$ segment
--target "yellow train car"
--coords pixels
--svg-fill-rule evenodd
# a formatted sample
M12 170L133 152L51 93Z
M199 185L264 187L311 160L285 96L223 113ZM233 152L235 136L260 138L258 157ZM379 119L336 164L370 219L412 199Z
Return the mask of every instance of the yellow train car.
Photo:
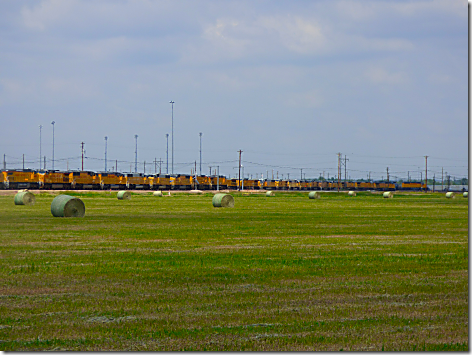
M349 190L357 190L358 188L358 183L354 181L348 181L346 184L346 188Z
M278 180L266 180L265 189L270 190L276 190L278 187Z
M2 175L3 185L5 189L26 189L24 188L32 189L40 187L40 174L34 170L28 169L22 170L3 170Z
M205 175L198 175L195 177L196 176L192 176L192 179L193 185L195 189L204 190L210 190L211 188L211 178Z
M239 184L238 179L228 179L226 180L227 184L227 188L233 190L237 190L239 186Z
M329 183L326 181L319 181L318 184L318 188L321 190L328 190L329 188Z
M6 172L4 171L0 171L0 189L6 189L7 187L5 186L6 178Z
M121 190L126 189L126 178L123 173L113 172L107 172L105 173L99 173L99 180L100 188L103 189L117 189Z
M308 182L308 190L319 190L319 186L317 181L316 181L313 180Z
M375 190L382 191L394 191L395 189L395 183L391 182L381 181L376 181L378 182L374 182L375 186Z
M297 180L289 180L288 183L288 188L291 190L300 190L300 182Z
M309 189L309 185L308 181L304 180L300 181L300 190L307 190Z
M243 182L244 189L255 190L255 189L259 189L259 180L251 179L244 179Z
M188 175L180 174L175 177L173 187L174 189L183 190L191 190L193 186L192 181L193 180L191 176L192 175Z
M126 184L127 189L133 190L138 189L144 189L146 190L150 188L149 181L147 177L142 173L125 173L124 176L125 176Z
M363 181L359 181L358 183L357 181L358 190L365 191L369 190L373 190L374 188L374 183L370 182Z
M408 182L402 182L400 188L400 189L405 190L416 191L420 191L425 189L425 183L423 182L414 181L410 181Z
M61 171L51 170L41 174L42 184L45 189L71 189L72 187L71 181L70 177L71 173L67 171Z
M279 180L278 183L278 190L288 190L289 188L289 181L287 180Z
M218 176L212 176L210 177L211 185L211 189L213 190L217 190L218 188L221 190L226 189L228 188L227 184L227 180L225 176L220 175Z
M157 174L153 175L152 189L159 190L167 189L171 189L173 184L171 182L171 175L167 174Z
M89 171L74 171L69 173L69 180L71 184L71 188L80 190L85 189L98 189L100 185L99 182L98 176L95 172Z

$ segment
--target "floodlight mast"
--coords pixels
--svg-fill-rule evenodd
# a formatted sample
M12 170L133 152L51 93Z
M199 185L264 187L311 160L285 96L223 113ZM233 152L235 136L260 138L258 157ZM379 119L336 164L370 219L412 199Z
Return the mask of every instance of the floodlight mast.
M39 125L40 133L40 147L39 158L40 156L39 163L39 169L41 172L41 159L42 155L41 150L41 135L42 125Z
M200 177L202 174L202 170L201 172L202 168L202 134L204 133L200 132L199 134L200 138L200 168L199 166L200 170Z
M137 150L137 142L138 136L136 133L135 138L136 142L135 155L135 173L137 173L137 153L138 155Z
M52 121L51 123L53 127L53 144L52 159L52 170L54 170L54 129L55 121Z
M172 174L174 174L174 140L173 125L174 127L173 120L173 106L175 102L173 101L169 101L172 107L172 167L171 172L172 170Z

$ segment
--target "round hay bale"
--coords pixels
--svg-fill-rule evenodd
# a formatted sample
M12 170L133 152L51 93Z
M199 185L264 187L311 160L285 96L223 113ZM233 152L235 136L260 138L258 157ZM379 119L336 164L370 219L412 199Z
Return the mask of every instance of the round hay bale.
M383 198L393 198L393 193L390 191L385 191L383 194Z
M34 205L35 203L35 198L34 194L26 190L21 190L15 195L14 200L15 205Z
M234 199L232 195L221 193L217 193L219 194L215 194L212 200L213 206L216 207L234 207Z
M455 193L453 192L447 192L446 194L446 198L455 198Z
M356 192L354 191L349 191L348 194L348 196L356 196Z
M131 197L131 192L127 191L119 191L117 194L117 198L120 200L129 200Z
M161 196L163 196L162 191L155 191L154 193L153 191L153 196L163 197Z
M266 193L266 197L270 197L275 196L275 193L272 191L267 191Z
M308 196L310 200L311 199L319 199L320 197L320 192L318 191L311 191Z
M51 204L51 212L54 217L83 217L85 214L85 206L82 200L78 198L72 196L66 195L59 195L55 197Z
M463 196L464 198L468 198L468 192L466 191L467 192L463 192Z

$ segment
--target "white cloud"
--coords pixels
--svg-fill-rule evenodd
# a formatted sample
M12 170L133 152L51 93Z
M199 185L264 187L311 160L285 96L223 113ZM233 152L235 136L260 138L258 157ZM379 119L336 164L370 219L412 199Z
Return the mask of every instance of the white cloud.
M408 82L408 77L405 72L389 72L383 68L375 67L376 68L371 68L367 70L365 74L368 79L372 82L376 84L393 84L395 85L400 84L404 84Z
M263 28L275 32L284 46L290 50L301 54L310 53L314 53L323 48L326 44L326 39L323 33L321 26L313 19L302 18L298 16L284 15L286 16L280 16L262 17L256 22Z

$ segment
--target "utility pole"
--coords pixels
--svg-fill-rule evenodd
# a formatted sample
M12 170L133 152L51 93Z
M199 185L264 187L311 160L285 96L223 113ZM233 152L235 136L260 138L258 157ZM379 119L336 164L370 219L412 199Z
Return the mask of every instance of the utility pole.
M241 162L241 158L242 150L239 150L239 172L238 187L239 192L241 189Z
M195 177L194 181L195 179L194 186L195 191L197 188L198 180L197 180L196 165L196 160L195 162Z
M341 173L341 153L336 154L338 155L338 178L337 191L339 192L340 185Z
M425 156L425 193L427 193L427 160L428 156Z
M41 137L42 125L39 125L40 131L40 150L39 159L40 157L39 162L39 170L41 170L41 160L42 156L41 147Z
M23 156L23 171L25 169L24 160L24 153Z
M345 154L345 160L344 158L345 162L344 164L345 170L345 183L347 180L347 161L349 161L349 158L348 160Z
M52 170L54 170L54 129L55 121L52 121L51 123L53 127L53 144L52 159Z
M166 150L166 174L168 174L168 140L169 134L166 134L167 147Z
M301 176L300 181L304 180L303 179L303 170L302 172L303 168L299 169L301 170Z
M219 166L217 166L217 191L219 191Z
M103 137L105 138L105 172L107 172L107 141L108 137L107 136Z
M211 166L209 166L210 173L209 176L211 176Z
M137 153L138 155L137 150L137 142L138 136L137 134L133 137L135 137L136 144L135 153L135 173L137 173Z
M387 169L387 183L389 183L389 168L387 167L386 171Z
M4 170L6 170L6 154L4 154L3 167Z
M444 189L443 187L444 179L444 173L443 168L442 166L442 171L441 186L441 191L445 190Z
M82 169L81 169L83 172L84 168L84 142L81 142L81 146L82 160Z
M174 173L174 142L173 121L173 106L175 102L173 101L169 101L170 104L171 102L172 110L172 170L171 170L173 175Z
M435 191L435 173L433 176L433 194Z
M154 159L155 171L155 175L157 172L157 158Z
M144 173L143 171L144 175L146 172L145 167L146 169L146 161L144 161Z
M202 174L202 170L201 172L202 168L202 132L199 133L200 139L200 167L199 165L200 177Z

